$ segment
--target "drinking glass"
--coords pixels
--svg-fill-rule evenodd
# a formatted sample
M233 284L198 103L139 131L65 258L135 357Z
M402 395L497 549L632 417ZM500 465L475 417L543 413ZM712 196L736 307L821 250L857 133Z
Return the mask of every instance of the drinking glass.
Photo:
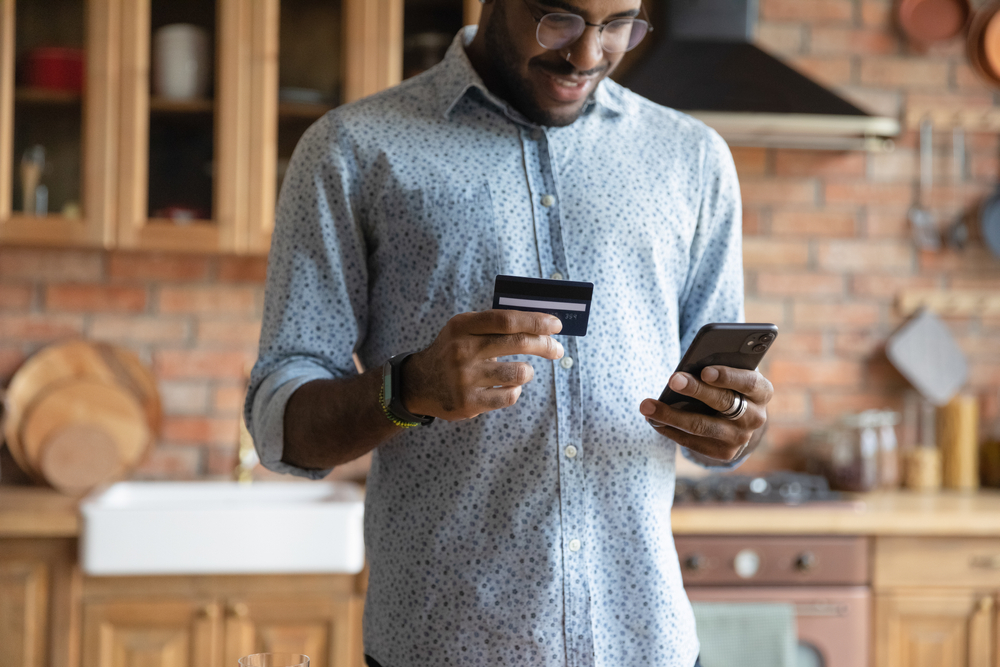
M246 656L239 659L239 667L309 667L310 662L309 657L301 654L283 653L259 653Z

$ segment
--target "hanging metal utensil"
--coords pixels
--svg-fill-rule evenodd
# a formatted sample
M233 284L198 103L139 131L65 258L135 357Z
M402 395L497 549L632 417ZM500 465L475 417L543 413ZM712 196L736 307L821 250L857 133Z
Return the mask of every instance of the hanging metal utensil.
M964 128L960 126L955 126L952 131L953 185L959 202L958 206L961 207L961 190L965 183L966 161L966 141ZM969 237L969 229L966 220L966 214L964 210L960 210L946 234L949 247L960 250L965 248Z
M918 199L917 205L909 211L909 218L914 242L919 250L938 251L942 245L934 214L927 208L927 200L933 184L933 124L931 118L925 118L920 125L920 173Z

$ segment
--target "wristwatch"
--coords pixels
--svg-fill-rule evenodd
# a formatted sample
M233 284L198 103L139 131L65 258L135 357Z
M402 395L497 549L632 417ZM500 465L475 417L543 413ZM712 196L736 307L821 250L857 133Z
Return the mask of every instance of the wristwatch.
M388 419L401 428L409 428L417 426L426 426L434 421L434 417L413 414L406 409L403 403L401 377L402 365L412 352L394 355L383 365L383 382L380 397L381 406Z

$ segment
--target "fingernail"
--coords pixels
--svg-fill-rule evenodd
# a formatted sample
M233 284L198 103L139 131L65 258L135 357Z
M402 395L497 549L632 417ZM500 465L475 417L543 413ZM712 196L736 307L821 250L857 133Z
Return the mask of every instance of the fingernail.
M563 345L557 341L556 341L558 356L557 358L561 358L564 356L565 352Z
M719 377L719 371L713 367L707 367L702 372L702 379L708 382L712 382L716 381Z
M655 411L655 406L649 401L643 401L640 405L640 410L641 414L646 415L652 415Z
M554 328L554 333L559 333L562 328L562 321L558 317L552 316L550 318L550 323Z
M675 373L671 378L669 383L672 389L679 391L683 389L688 386L688 380L686 376L679 373Z

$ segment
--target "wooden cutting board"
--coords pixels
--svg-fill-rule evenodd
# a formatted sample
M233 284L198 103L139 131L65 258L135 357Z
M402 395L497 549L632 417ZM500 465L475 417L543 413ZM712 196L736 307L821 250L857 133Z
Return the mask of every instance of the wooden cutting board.
M137 465L153 440L160 426L162 412L154 377L133 352L111 345L81 341L71 341L48 347L31 357L17 372L11 381L7 396L7 421L4 431L11 454L26 473L40 483L47 483L67 493L79 494L99 483L123 476Z

